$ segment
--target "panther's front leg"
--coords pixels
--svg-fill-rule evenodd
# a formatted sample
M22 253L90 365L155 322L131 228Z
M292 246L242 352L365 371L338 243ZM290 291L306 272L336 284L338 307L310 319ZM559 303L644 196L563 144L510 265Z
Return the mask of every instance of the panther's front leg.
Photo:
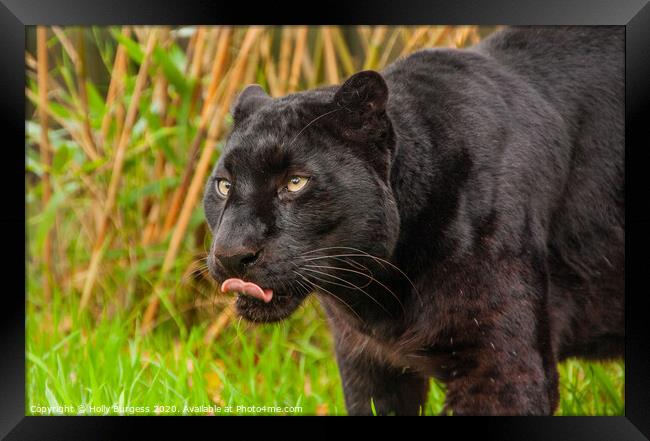
M551 415L557 406L559 397L557 363L551 343L551 320L546 306L548 289L542 265L534 266L521 261L510 262L500 261L490 265L492 270L475 271L467 279L472 286L465 286L465 314L457 314L456 328L451 332L455 337L448 352L452 355L446 374L447 395L445 409L455 415ZM460 310L457 303L453 309Z
M423 413L428 393L429 379L416 373L393 367L371 355L367 348L358 346L353 339L343 337L340 332L334 332L337 358L342 381L346 406L349 415L369 415L373 414L372 405L377 415L418 415Z
M455 415L551 415L557 404L557 373L548 373L544 368L542 357L538 351L521 346L505 348L500 348L496 342L493 349L491 345L477 349L470 350L457 356L459 363L468 367L465 371L450 378L447 382L446 410Z

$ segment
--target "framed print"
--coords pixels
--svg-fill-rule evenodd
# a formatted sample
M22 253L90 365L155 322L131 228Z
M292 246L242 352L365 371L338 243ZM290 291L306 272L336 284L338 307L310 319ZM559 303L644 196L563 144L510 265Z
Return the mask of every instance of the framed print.
M3 307L0 433L8 439L124 437L113 416L509 416L477 420L483 435L497 439L645 439L650 432L648 394L650 362L642 300L650 217L644 200L648 102L650 6L642 1L607 4L582 2L491 4L353 3L323 11L201 2L24 2L5 0L0 4L4 135L25 140L23 152L7 140L2 221L6 234L5 280L12 280ZM435 419L456 429L460 418ZM24 278L19 271L18 250L24 251ZM129 430L143 418L128 418Z

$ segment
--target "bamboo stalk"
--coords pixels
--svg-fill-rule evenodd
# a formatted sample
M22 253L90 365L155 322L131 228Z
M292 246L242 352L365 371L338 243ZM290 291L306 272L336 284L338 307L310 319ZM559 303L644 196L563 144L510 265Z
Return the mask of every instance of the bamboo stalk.
M157 31L154 29L149 36L140 68L136 78L135 88L131 99L122 131L115 153L114 164L104 210L99 228L99 232L94 245L90 263L81 298L79 309L80 314L87 305L96 280L98 269L103 256L106 235L109 223L109 218L115 205L118 187L120 182L126 150L137 113L141 95L147 80L148 70L157 38Z
M327 78L329 84L335 84L339 83L338 69L334 47L332 39L331 31L329 26L324 26L322 30L324 49L325 66L326 70Z
M340 27L335 27L330 30L333 37L336 48L344 70L347 76L353 75L356 71L352 57L345 41L342 33Z
M307 83L311 82L315 75L315 71L313 61L312 63L310 52L305 48L302 63L302 74L305 81L303 82Z
M442 30L439 33L435 39L432 43L433 46L441 46L446 38L451 34L452 28L451 26L443 26Z
M297 29L296 42L289 80L288 92L294 92L297 88L300 75L300 69L304 59L308 33L308 29L306 26L302 26Z
M280 96L280 90L274 62L272 57L271 48L271 36L268 32L262 37L261 50L261 54L264 61L264 65L266 77L270 95L273 96Z
M29 71L27 72L30 77L38 80L37 76L38 62L31 54L27 53L25 55L25 61L28 68L33 70L34 72ZM48 97L50 94L55 95L62 86L53 77L48 75Z
M229 53L229 47L232 37L232 27L225 27L221 32L215 55L215 59L212 67L211 76L212 80L208 88L206 101L211 101L217 92L218 87L221 83ZM209 106L204 106L201 117L209 119L210 112L209 110Z
M391 34L386 45L385 46L381 57L378 63L378 67L381 68L385 67L388 63L393 50L398 39L400 34L399 29L394 29Z
M252 47L251 51L250 58L245 71L243 78L243 84L249 84L257 82L256 80L257 76L257 71L259 60L260 50L259 45L260 47L259 40L254 43L253 49Z
M168 114L169 106L169 98L168 89L169 83L163 71L159 70L154 80L154 89L152 101L155 109L164 125ZM152 197L150 209L144 213L147 219L141 239L142 245L147 245L153 242L156 236L158 223L161 221L160 216L161 212L160 208L163 197L157 198ZM164 149L158 149L154 162L153 179L158 182L164 177L164 173L166 160ZM168 50L173 41L169 28L166 27L161 30L160 41L160 47L164 50Z
M438 46L437 42L442 38L445 38L445 35L448 30L449 26L435 26L428 32L428 36L426 46L433 47Z
M43 191L42 196L42 204L43 208L47 207L51 197L51 192L50 171L52 163L51 146L50 146L48 129L49 125L47 109L48 109L48 76L49 78L47 47L47 29L42 26L37 26L37 52L38 62L37 66L38 84L38 97L39 101L38 110L38 116L40 124L40 152L41 160L44 166L43 174L41 178ZM51 230L46 233L44 241L43 258L44 267L43 284L44 299L46 304L49 304L52 295L52 288L51 284L53 279L52 254L52 232Z
M81 167L75 164L70 167L83 183L86 190L88 190L93 199L98 200L105 200L106 196L102 190L98 186L96 182L90 177L86 175L82 172ZM89 237L93 237L91 234Z
M282 95L286 92L288 83L290 58L292 34L292 27L282 27L281 40L279 59L279 69L278 73L280 89L280 94Z
M165 276L172 267L188 225L193 210L205 180L214 150L213 145L206 143L204 147L186 197L162 265L160 276L154 288L151 298L144 315L141 329L144 334L150 330L159 306L162 284ZM248 60L250 50L263 29L256 27L250 27L246 34L237 58L232 68L232 75L228 84L228 88L224 96L219 110L215 115L210 131L209 138L217 138L223 126L223 119L228 111L231 101L238 87Z
M190 80L194 83L190 100L190 106L189 115L193 115L198 100L200 95L201 87L200 80L202 65L201 61L203 57L205 45L206 28L202 26L199 26L196 38L195 48L190 67Z
M192 59L190 66L190 76L193 78L197 78L200 76L201 68L202 68L201 63L206 43L206 28L203 26L199 26L197 31L195 47L194 53Z
M142 240L142 245L148 245L153 243L155 237L157 221L160 214L160 203L153 205L147 217L147 221L146 226L143 233Z
M154 106L154 111L160 116L161 120L167 114L169 101L168 89L169 83L163 71L159 70L154 78L152 103ZM160 45L163 50L168 50L171 43L170 32L166 27L160 30Z
M379 53L379 49L384 39L388 29L384 26L377 26L373 31L370 41L364 65L364 70L372 69L376 69Z
M206 40L204 51L204 55L200 61L202 66L201 67L201 71L207 71L211 66L213 61L212 56L216 51L216 47L218 43L221 27L217 26L211 26L207 31L205 40Z
M309 80L308 85L309 87L313 87L317 84L320 77L319 74L321 70L323 62L323 41L322 30L319 30L316 35L316 39L314 45L313 53L314 71L314 76Z
M198 29L193 33L189 39L186 54L186 59L185 74L189 74L191 67L191 61L193 57L196 42L198 35Z
M77 52L74 47L74 46L67 36L63 30L59 27L53 26L52 30L56 36L71 60L74 65L77 65L79 61Z
M88 103L88 97L86 79L86 56L84 32L83 28L79 28L77 31L78 55L78 63L75 64L78 84L78 90L80 101L82 114L84 138L86 138L90 149L101 156L101 151L98 150L97 145L94 139L90 124L90 119Z
M225 28L221 36L215 55L211 76L211 83L208 88L208 92L201 114L201 118L197 132L190 147L189 158L182 176L181 183L174 193L170 207L167 212L162 230L164 235L171 230L175 222L180 209L182 201L190 182L190 178L201 143L206 133L207 125L216 110L216 97L217 87L221 82L229 44L231 40L232 32L231 28Z
M478 44L481 40L481 38L479 32L479 26L472 26L472 31L470 36L472 45L474 45Z
M123 44L118 44L111 74L111 79L107 93L106 100L106 111L103 117L100 132L100 145L105 145L114 111L113 105L116 98L121 97L124 86L124 75L126 71L127 57L128 57L126 49ZM121 33L125 37L130 36L130 29L124 26Z
M159 69L153 81L152 110L159 115L162 121L168 110L168 82L164 73ZM145 203L143 209L143 217L147 219L143 230L142 241L142 245L148 245L153 239L153 233L159 220L160 210L160 203L157 198L152 196L145 199ZM155 156L152 178L155 181L160 181L163 176L165 157L164 149L158 149ZM160 37L160 44L162 48L166 50L171 42L168 29L162 29ZM147 136L149 135L149 128L147 125Z
M196 31L190 38L187 48L186 57L186 62L184 70L185 75L189 76L192 64L191 60L193 59L194 49L195 44L198 33ZM171 113L166 116L164 124L167 127L173 126L175 122L175 115ZM181 100L181 95L177 93L172 101L172 108L178 108Z
M454 43L457 48L461 48L464 47L466 42L470 35L471 31L472 31L471 26L461 26L456 32L454 39Z
M357 26L356 29L359 36L359 40L362 46L364 52L367 52L369 48L370 41L371 35L372 30L371 32L370 26Z
M411 53L413 49L420 39L425 36L429 29L428 27L418 27L413 33L408 40L400 56L405 56Z
M115 116L115 127L113 139L113 143L119 141L120 134L122 133L126 116L125 104L123 99L119 99L116 101ZM119 97L123 96L126 88L126 82L128 66L128 58L126 52L124 55L123 61L120 66L118 73L119 82L117 84L117 89L116 96ZM99 230L99 224L98 226L98 232Z

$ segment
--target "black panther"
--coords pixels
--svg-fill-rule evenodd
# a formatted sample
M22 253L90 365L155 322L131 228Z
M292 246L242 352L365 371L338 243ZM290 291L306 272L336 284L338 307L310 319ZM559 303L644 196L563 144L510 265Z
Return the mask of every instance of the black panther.
M333 332L348 414L370 414L372 401L379 414L418 414L425 402L431 375L447 384L445 414L536 415L552 414L558 405L558 361L573 356L594 359L622 357L624 337L624 27L517 27L503 29L469 49L427 49L398 60L381 72L361 71L340 85L271 98L257 84L244 88L233 107L233 128L205 190L204 209L213 237L207 264L224 292L238 292L237 312L251 322L274 322L288 317L311 292L320 299Z

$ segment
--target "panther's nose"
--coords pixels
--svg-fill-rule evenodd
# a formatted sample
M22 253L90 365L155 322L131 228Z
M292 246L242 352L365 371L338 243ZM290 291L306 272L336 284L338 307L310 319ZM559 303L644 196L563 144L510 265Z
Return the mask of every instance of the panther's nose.
M256 264L260 259L262 253L262 249L256 250L240 248L236 250L215 250L215 257L227 271L233 274L241 276L250 267Z

